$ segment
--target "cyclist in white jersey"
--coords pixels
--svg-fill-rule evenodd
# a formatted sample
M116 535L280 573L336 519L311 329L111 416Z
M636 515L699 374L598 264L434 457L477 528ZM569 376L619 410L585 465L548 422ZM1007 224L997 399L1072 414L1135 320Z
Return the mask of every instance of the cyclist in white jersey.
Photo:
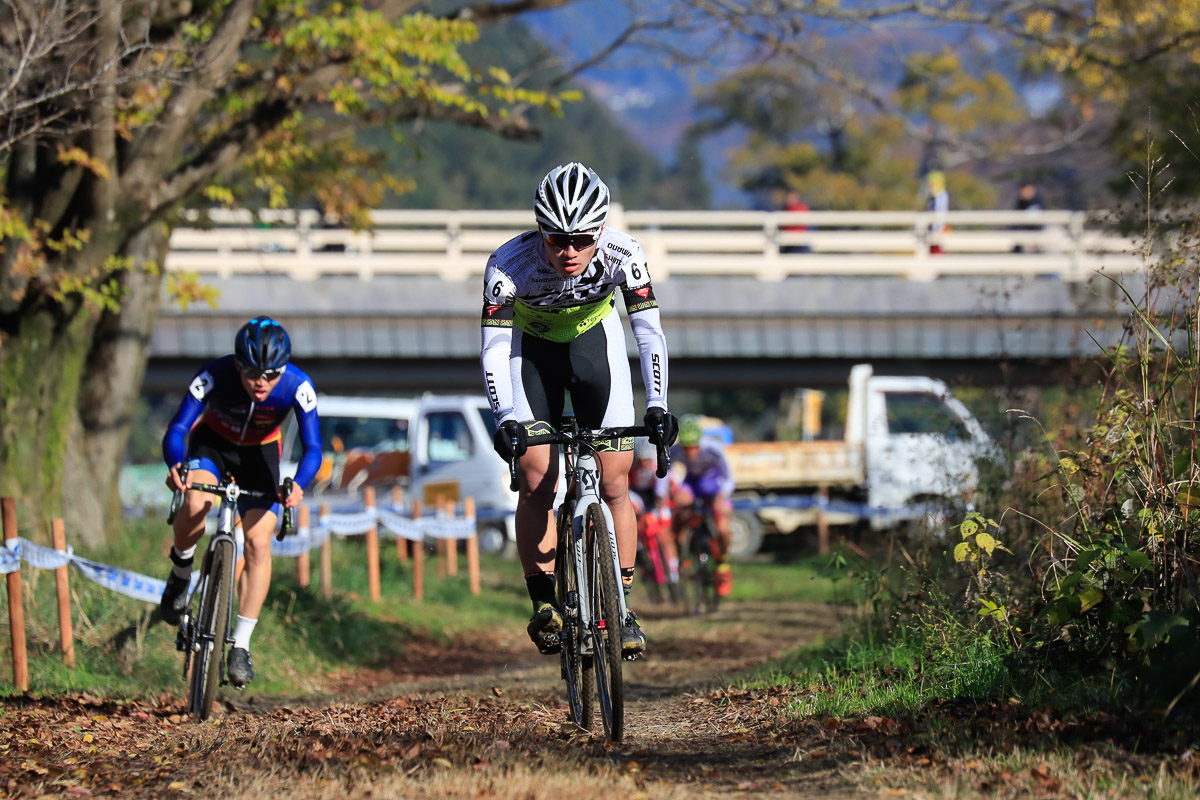
M623 328L614 308L620 291L637 344L646 392L645 424L653 428L662 424L667 444L673 443L678 422L667 410L667 351L658 308L641 246L629 234L605 227L610 201L609 189L594 171L577 162L553 168L542 180L535 195L534 211L538 227L507 242L490 255L485 272L481 366L497 429L495 447L503 458L520 457L520 483L516 519L518 549L534 611L527 630L542 653L557 653L562 620L555 603L554 578L556 540L552 512L559 466L548 445L526 448L525 438L530 425L558 425L568 391L579 426L587 428L634 425L632 383ZM603 497L612 511L626 594L632 582L636 549L636 519L628 495L628 475L633 459L633 439L613 440L601 455ZM634 655L644 650L646 639L632 610L621 631L623 652Z

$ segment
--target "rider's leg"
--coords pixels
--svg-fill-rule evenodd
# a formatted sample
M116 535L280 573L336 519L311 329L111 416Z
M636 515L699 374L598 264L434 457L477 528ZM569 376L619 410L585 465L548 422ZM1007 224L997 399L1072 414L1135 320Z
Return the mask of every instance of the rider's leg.
M731 566L728 562L728 556L732 537L730 523L732 515L732 506L730 500L723 495L718 495L712 499L713 518L718 535L720 551L717 555L717 565L714 575L715 588L718 596L728 596L731 591Z
M624 452L603 452L599 454L603 476L601 491L602 496L611 511L613 517L621 566L625 568L632 567L635 563L637 543L637 523L634 508L629 498L628 485L628 473L633 461L633 451Z
M245 510L242 516L244 539L244 567L238 579L238 611L233 637L233 643L228 655L227 674L231 683L238 688L245 687L253 678L254 674L250 657L250 640L256 626L269 587L271 575L271 562L270 541L275 529L277 515L268 509L254 508Z
M636 518L628 493L628 473L633 461L633 451L607 451L599 454L602 470L601 494L612 514L621 570L621 576L628 615L621 628L622 652L628 657L634 657L644 652L647 640L635 613L629 608L628 597L634 577L634 565L637 543Z
M174 542L171 553L172 568L166 582L160 604L160 613L167 624L178 624L186 608L187 594L193 569L196 545L205 532L205 521L215 502L213 495L198 491L187 491L173 523ZM190 471L191 482L212 485L218 482L217 476L209 470L197 468Z
M268 591L271 577L271 554L270 541L276 527L277 515L268 509L251 508L245 511L243 518L245 566L238 584L238 617L257 621Z
M732 538L731 521L733 512L731 501L725 495L717 495L712 502L713 515L721 545L721 559L725 560L730 549Z
M672 523L677 551L682 554L687 554L687 534L691 527L692 517L692 511L695 499L694 495L690 487L684 485L675 490L671 497L674 508Z
M175 554L190 559L194 553L194 549L205 530L205 521L216 502L215 496L204 492L196 491L186 491L183 503L177 513L173 526ZM189 472L192 483L214 485L218 483L218 477L211 472L203 469L194 469ZM191 570L190 564L181 577L187 578ZM181 569L177 563L175 571L178 575Z
M516 530L518 553L524 569L526 585L534 611L526 630L543 655L558 652L562 619L556 607L554 573L557 542L552 510L557 480L557 462L555 451L548 445L530 447L520 460L520 485L516 515Z
M530 447L520 460L520 485L515 520L518 554L526 576L553 575L555 565L556 533L552 512L557 480L557 461L552 459L553 449L548 445ZM532 598L536 604L540 598Z

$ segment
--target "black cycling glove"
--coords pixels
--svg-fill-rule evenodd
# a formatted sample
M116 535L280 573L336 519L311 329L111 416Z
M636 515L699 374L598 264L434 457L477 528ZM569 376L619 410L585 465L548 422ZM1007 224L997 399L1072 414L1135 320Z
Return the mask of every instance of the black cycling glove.
M494 447L496 451L506 462L510 462L513 458L519 458L527 451L527 433L524 425L514 420L508 420L500 424L494 438ZM517 445L514 451L512 439L516 439Z
M670 447L676 440L678 433L678 421L675 415L660 407L652 407L645 413L644 423L651 431L650 439L653 443L658 444L656 430L660 424L663 429L663 440L661 444Z

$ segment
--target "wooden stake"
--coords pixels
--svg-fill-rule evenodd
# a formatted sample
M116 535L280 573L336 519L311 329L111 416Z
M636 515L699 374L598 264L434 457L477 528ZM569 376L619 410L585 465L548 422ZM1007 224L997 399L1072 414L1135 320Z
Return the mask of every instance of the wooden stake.
M301 588L307 588L310 584L310 557L308 549L298 555L296 564L297 578L298 583ZM302 531L307 532L309 528L310 516L310 509L303 505L298 508L297 521L298 533Z
M381 598L380 583L379 539L377 526L373 525L366 533L366 538L369 596L372 601L379 602ZM368 486L363 489L364 507L373 512L376 507L376 500L374 487Z
M456 576L458 572L458 554L457 539L453 538L446 538L445 543L447 558L447 571L450 576ZM456 507L454 503L447 501L444 507L445 509L447 518L454 519L456 512Z
M413 541L413 596L415 601L422 601L424 596L424 561L425 553L423 541ZM412 503L412 519L415 521L420 520L422 509L420 500L414 499Z
M396 536L396 550L399 563L406 563L408 559L408 540L402 536ZM392 503L394 509L398 514L403 505L403 492L401 486L392 486Z
M10 624L13 676L14 686L21 691L28 691L28 671L21 577L20 569L7 574L7 594ZM11 497L0 498L5 546L16 545L17 534L17 525L15 499Z
M55 570L56 579L58 617L60 632L60 645L64 658L64 663L69 667L75 667L69 585L69 565L65 564ZM54 549L61 553L66 553L64 525L62 519L53 519L52 524L52 541Z
M818 494L822 504L818 507L817 522L818 541L819 547L819 553L823 555L828 553L830 549L830 540L828 519L825 504L829 496L829 490L828 486L820 486Z
M470 591L474 595L479 595L481 591L478 539L477 534L472 534L466 541L466 551ZM469 521L475 522L475 505L473 497L466 497L464 501L464 515Z
M322 595L326 598L330 598L332 594L331 559L331 535L322 543L320 555L320 578ZM319 521L326 518L330 512L327 504L321 504L318 509Z
M439 579L445 578L447 572L447 562L448 558L446 546L446 539L439 537L435 537L435 544L437 559L437 574ZM441 496L435 497L435 516L444 517L445 499Z

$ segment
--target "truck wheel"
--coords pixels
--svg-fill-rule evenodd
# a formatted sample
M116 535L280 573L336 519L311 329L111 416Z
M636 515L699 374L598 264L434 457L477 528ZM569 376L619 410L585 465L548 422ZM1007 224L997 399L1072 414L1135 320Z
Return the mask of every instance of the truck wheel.
M479 525L477 532L480 553L495 555L503 555L508 547L507 537L504 528L489 524Z
M729 554L731 559L738 560L745 560L757 553L761 547L763 541L764 533L761 522L753 514L734 513L730 521L731 541Z

